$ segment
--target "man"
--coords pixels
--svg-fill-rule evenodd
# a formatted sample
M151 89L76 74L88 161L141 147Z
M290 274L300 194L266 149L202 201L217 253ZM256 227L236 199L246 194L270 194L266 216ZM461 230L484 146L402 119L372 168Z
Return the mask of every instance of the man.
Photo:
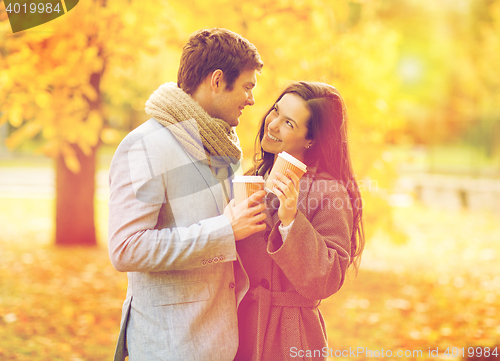
M237 259L235 241L265 229L262 198L266 192L261 191L237 206L227 205L231 196L230 179L241 158L239 142L233 128L238 125L243 108L254 103L252 91L256 84L256 77L263 65L256 48L244 38L228 30L215 28L194 32L183 50L178 75L178 82L164 84L152 94L146 105L146 112L153 117L130 133L117 148L110 169L109 234L109 249L111 261L117 270L128 273L129 282L123 313L115 360L123 360L129 354L129 361L170 360L233 360L238 346L237 305L248 288L246 275ZM245 282L235 282L239 274Z

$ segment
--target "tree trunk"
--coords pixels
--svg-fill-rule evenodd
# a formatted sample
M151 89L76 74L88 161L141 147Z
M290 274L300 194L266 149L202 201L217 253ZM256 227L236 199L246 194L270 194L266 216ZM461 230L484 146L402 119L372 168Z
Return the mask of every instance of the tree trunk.
M56 160L56 229L55 244L61 246L97 246L94 216L95 177L96 167L96 153L99 143L92 148L91 156L86 156L78 145L72 145L80 165L80 172L74 173L68 169L61 153ZM89 82L95 91L95 98L90 98L84 95L89 105L89 111L96 111L100 112L102 104L100 85L100 81L104 72L106 62L104 58L103 68L99 71L90 75ZM93 44L97 35L88 37L88 43ZM98 57L102 57L103 49L99 47ZM102 0L104 7L106 0Z
M81 168L79 173L74 173L67 168L62 155L56 158L56 221L55 244L59 246L97 246L94 218L95 171L96 165L96 153L97 147L93 148L90 156L85 155L78 146L73 146L80 164Z

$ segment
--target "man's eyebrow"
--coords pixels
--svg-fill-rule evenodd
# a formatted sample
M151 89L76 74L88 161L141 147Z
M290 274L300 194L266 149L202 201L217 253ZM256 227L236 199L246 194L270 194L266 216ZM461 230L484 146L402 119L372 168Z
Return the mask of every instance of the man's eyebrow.
M297 128L299 128L299 127L296 121L293 119L287 116L284 116L284 118L294 123ZM278 110L279 113L279 103L276 103L275 105Z

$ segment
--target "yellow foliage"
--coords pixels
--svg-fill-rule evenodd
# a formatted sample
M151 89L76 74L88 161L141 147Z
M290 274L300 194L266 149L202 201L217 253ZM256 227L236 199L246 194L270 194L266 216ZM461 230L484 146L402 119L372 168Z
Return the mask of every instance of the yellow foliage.
M35 103L41 108L45 108L50 104L51 98L50 94L48 92L44 91L40 92L38 92L35 96Z
M42 134L45 139L49 140L54 139L57 133L56 127L54 125L48 124L43 129Z
M359 179L376 179L381 189L390 189L393 175L390 164L382 160L386 135L404 124L402 113L398 108L400 82L396 71L403 39L401 32L384 22L377 12L377 3L361 0L260 0L237 2L226 0L150 1L147 6L138 1L130 1L125 8L120 0L108 0L104 8L97 1L79 2L78 9L47 25L52 32L26 32L0 40L0 81L0 99L6 98L4 110L8 113L8 120L15 128L27 123L40 122L42 134L48 145L42 148L47 154L56 155L69 144L76 144L88 155L101 143L116 144L121 135L115 128L136 126L147 118L143 111L145 100L162 83L175 80L181 50L191 32L203 27L225 27L241 34L255 44L265 64L254 93L257 104L245 111L237 131L240 137L246 164L252 157L257 126L262 116L283 88L292 80L323 81L335 86L344 97L348 108L350 140L355 170ZM378 212L367 203L366 217L376 219L387 218L390 211ZM11 147L27 141L27 132L16 132L9 141ZM73 169L78 169L76 158L65 152L65 160ZM367 195L385 204L383 191ZM494 34L490 32L492 48L498 47ZM494 67L494 62L484 62L484 68Z
M12 85L12 81L10 76L8 72L2 71L0 69L0 91L3 89L7 89L11 87ZM4 66L0 61L0 68L3 68Z
M102 127L103 122L102 115L97 111L91 111L88 116L86 122L86 128L92 133L96 136L98 135ZM95 146L95 142L93 139L94 144Z
M80 89L85 96L91 101L95 101L98 99L98 95L94 88L89 84L83 84L80 88Z
M41 131L42 127L41 123L34 122L30 122L25 124L20 128L14 132L11 136L6 139L6 146L12 149L18 147L21 143L27 139L31 139L32 138Z
M37 151L48 156L52 158L56 158L60 153L60 151L61 143L56 140L57 139L52 139L48 138L48 141L43 144Z
M91 154L100 141L100 135L103 125L103 80L107 63L130 65L137 61L142 52L153 49L146 41L154 34L156 22L161 21L157 15L161 1L150 2L147 7L138 2L133 2L124 8L122 2L109 0L104 8L98 1L80 2L78 8L59 19L43 25L44 31L27 31L0 39L0 97L2 105L2 121L7 120L15 128L19 128L7 141L9 147L16 147L33 136L33 129L43 130L41 134L52 145L40 148L54 155L58 155L56 149L66 149L65 144L78 144L85 154ZM78 168L76 159L66 150L66 162L74 171ZM150 23L147 28L133 25L136 21ZM20 128L23 123L36 125ZM110 84L116 81L111 77ZM2 19L2 24L8 19ZM54 146L55 142L60 146Z
M66 318L71 318L74 316L75 312L75 308L70 305L65 305L62 309L62 315Z
M349 14L349 2L351 1L342 0L344 1L336 1L330 0L332 1L329 1L328 5L330 5L335 15L335 18L338 23L344 23L348 20Z
M121 134L115 129L109 128L105 128L101 133L101 139L105 144L112 145L117 145L121 140Z
M17 127L21 126L21 125L23 121L22 113L22 109L20 105L18 104L14 104L10 110L9 115L9 121L12 126Z
M62 147L62 154L64 158L64 161L68 169L72 171L74 173L79 173L80 171L80 163L73 148L67 144L63 144Z

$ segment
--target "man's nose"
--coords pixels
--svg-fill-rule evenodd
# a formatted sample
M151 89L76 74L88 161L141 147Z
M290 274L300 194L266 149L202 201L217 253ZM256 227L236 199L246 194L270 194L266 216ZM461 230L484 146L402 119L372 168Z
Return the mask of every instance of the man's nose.
M247 105L253 106L255 103L253 95L253 92L250 92L249 96L247 98Z

